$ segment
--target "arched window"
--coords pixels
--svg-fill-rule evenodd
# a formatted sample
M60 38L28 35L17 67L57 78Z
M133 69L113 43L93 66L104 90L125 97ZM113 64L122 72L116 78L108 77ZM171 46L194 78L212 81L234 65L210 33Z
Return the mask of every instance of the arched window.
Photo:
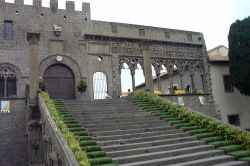
M16 96L17 86L16 73L14 69L9 66L0 66L0 97L12 97Z
M106 99L104 98L108 95L107 92L107 77L105 73L101 72L97 72L93 75L93 79L94 95L94 99Z

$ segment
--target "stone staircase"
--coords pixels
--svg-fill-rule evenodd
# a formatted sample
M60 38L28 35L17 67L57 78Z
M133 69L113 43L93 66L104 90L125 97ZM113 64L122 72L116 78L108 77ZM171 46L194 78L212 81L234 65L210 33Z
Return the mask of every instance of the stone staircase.
M106 153L112 158L115 163L121 166L173 166L222 166L248 166L248 163L240 161L235 161L234 157L229 155L225 155L224 151L215 149L213 145L209 145L193 136L188 133L174 127L145 111L132 104L127 99L111 99L107 100L85 101L70 100L66 100L65 103L69 109L87 130L90 136L92 136Z

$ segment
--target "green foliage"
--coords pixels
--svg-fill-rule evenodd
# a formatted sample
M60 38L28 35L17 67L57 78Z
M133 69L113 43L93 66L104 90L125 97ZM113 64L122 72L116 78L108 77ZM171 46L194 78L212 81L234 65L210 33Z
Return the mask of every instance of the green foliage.
M79 142L73 133L71 132L70 131L67 125L65 124L63 119L58 112L53 102L50 98L47 92L42 92L41 95L51 115L51 116L59 130L60 130L68 144L74 154L76 159L77 159L79 165L82 166L90 166L90 163L86 153L81 147L79 144Z
M103 157L101 158L90 159L90 161L91 165L95 165L108 164L113 161L112 160L110 157Z
M229 67L231 79L233 84L241 93L246 95L250 95L250 78L249 80L250 72L250 66L249 68L250 60L250 17L248 17L243 20L242 21L238 20L231 25L228 37L229 43Z
M79 82L77 86L78 91L82 93L86 93L85 92L87 89L87 85L85 81L83 80L79 81Z
M174 103L172 103L161 98L155 96L149 93L146 93L142 91L138 91L134 92L134 99L141 102L143 101L147 103L162 109L162 111L167 113L167 114L172 116L169 120L174 124L178 122L180 123L184 122L188 122L193 124L197 127L199 127L199 129L197 129L190 127L189 133L196 135L200 138L204 138L208 137L217 136L223 137L226 140L232 140L234 144L239 144L244 145L244 148L250 150L250 136L249 134L234 127L228 124L210 117L200 113L191 111L183 108ZM173 117L177 118L179 119L172 119ZM187 129L189 128L188 126Z
M39 80L39 89L44 92L46 91L46 88L44 80Z
M234 142L230 140L222 140L224 141L219 141L211 142L208 144L214 145L216 148L219 147L233 145L234 143Z
M225 151L226 153L236 151L240 151L243 147L243 145L230 145L228 146L224 146L217 148L220 149L221 149Z
M242 151L237 151L229 153L231 155L235 156L237 158L249 157L250 155L250 151L248 150L240 150Z
M224 140L224 138L219 136L214 136L216 137L210 137L201 139L203 140L207 143L218 141L220 141Z

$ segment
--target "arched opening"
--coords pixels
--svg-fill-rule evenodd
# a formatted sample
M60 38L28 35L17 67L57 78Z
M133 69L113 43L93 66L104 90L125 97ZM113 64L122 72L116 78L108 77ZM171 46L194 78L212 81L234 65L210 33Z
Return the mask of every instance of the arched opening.
M17 81L16 77L17 75L15 70L9 65L2 65L4 66L0 66L0 97L16 97L17 91Z
M107 79L107 77L105 73L101 72L97 72L95 73L94 73L93 77L93 81L94 95L94 99L105 99L105 98L108 94L107 95L108 91L107 86L108 86Z
M129 66L128 67L127 63L124 63L122 68L121 71L121 81L122 93L129 92L127 91L132 91L132 78Z
M141 84L145 83L145 78L144 77L143 70L140 64L138 62L137 67L135 71L135 85L136 87Z
M56 64L49 66L46 70L44 74L44 80L46 88L49 94L52 98L72 99L76 98L75 97L75 78L73 73L71 69L65 65L61 64Z

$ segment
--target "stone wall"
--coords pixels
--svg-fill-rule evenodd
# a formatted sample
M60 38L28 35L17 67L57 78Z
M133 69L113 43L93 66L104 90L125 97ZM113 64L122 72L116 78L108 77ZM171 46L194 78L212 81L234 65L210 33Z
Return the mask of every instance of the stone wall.
M52 166L74 166L78 165L78 164L72 152L60 131L57 128L45 104L41 98L39 96L39 108L41 112L42 116L42 121L43 131L42 136L43 134L43 145L44 157L45 165Z
M91 20L90 7L89 3L82 3L82 11L75 11L74 6L74 2L70 1L66 2L66 10L58 9L57 0L51 0L51 8L41 7L41 0L34 0L32 5L24 5L22 0L15 0L15 3L6 3L2 0L0 2L0 60L1 64L10 64L17 68L20 72L20 78L18 81L18 97L24 96L24 90L28 79L30 75L28 64L29 46L27 40L27 33L36 33L40 34L40 40L38 44L38 55L40 71L40 77L43 77L44 71L50 65L58 63L55 58L59 55L62 56L62 63L68 66L75 73L75 86L82 79L88 82L88 89L83 98L75 89L76 99L84 98L93 99L93 75L95 71L104 72L108 78L108 91L111 96L119 96L121 88L119 71L120 69L119 62L122 56L142 56L139 43L149 41L158 42L151 45L154 50L152 57L166 58L169 54L172 58L185 58L187 59L197 57L201 60L202 56L201 47L204 43L204 38L202 33L196 32L178 30L137 25L118 23L107 22ZM4 40L4 20L13 21L13 40ZM55 25L61 27L60 35L56 35L53 29ZM87 40L86 35L100 36L100 39ZM105 40L105 36L112 37L118 41ZM97 62L98 55L103 57L102 63ZM136 41L131 43L130 39Z
M3 166L27 166L28 160L28 144L26 128L27 126L27 109L26 104L24 99L4 99L0 98L0 101L6 100L10 101L11 110L10 113L0 113L0 124L1 128L0 133L0 165Z

